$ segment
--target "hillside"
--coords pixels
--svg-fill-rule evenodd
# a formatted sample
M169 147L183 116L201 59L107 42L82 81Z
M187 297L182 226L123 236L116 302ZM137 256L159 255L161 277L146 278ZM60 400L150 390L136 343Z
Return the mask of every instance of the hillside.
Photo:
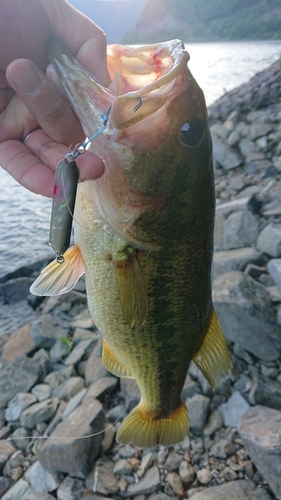
M179 38L186 42L209 41L276 39L281 39L281 0L207 0L152 0L148 0L133 30L128 31L123 38L123 43L152 43L173 38Z

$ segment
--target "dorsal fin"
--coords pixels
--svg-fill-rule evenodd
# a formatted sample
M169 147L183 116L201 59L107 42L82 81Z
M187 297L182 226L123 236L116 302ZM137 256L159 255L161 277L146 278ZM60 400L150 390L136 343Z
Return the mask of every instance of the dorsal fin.
M69 292L75 286L79 279L84 273L84 263L78 245L73 245L63 255L64 259L64 263L58 263L57 260L52 261L47 267L42 270L39 276L31 286L30 291L32 294L40 296L51 296L60 295Z

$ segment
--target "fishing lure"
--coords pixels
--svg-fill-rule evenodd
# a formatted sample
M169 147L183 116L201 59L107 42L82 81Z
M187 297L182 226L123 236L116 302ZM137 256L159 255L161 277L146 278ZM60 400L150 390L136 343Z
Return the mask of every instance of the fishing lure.
M58 164L56 168L54 190L51 217L49 239L49 243L54 251L57 255L57 261L60 265L64 263L63 255L70 245L73 218L77 188L79 177L79 172L75 161L79 155L84 154L89 143L96 137L104 131L107 126L111 106L108 111L102 115L103 125L96 133L83 143L78 143L72 152L66 154Z

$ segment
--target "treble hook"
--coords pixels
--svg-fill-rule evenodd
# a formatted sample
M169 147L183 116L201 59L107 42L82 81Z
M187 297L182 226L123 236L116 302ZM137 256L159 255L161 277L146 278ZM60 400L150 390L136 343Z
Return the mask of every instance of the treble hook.
M136 105L133 109L133 113L135 113L141 106L143 102L142 98L140 96L138 99L138 103Z

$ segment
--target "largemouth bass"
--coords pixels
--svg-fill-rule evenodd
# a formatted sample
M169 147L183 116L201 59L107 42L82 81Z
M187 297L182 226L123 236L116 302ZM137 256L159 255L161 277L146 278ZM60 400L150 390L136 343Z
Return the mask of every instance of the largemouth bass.
M119 441L142 447L151 447L157 444L170 445L181 441L188 432L188 413L181 394L189 364L193 360L213 387L230 374L230 358L211 299L211 275L215 205L211 141L204 95L187 67L189 56L180 40L136 48L114 45L108 47L108 68L113 82L106 89L85 71L59 42L51 44L50 59L88 138L102 127L102 115L111 106L107 129L94 140L90 149L105 161L105 174L100 180L81 182L78 188L74 219L75 245L64 253L65 264L52 263L43 271L32 287L32 293L40 295L54 295L67 292L74 287L81 274L85 273L89 310L103 337L103 360L108 370L119 377L134 377L141 391L141 402L124 420L116 436Z

